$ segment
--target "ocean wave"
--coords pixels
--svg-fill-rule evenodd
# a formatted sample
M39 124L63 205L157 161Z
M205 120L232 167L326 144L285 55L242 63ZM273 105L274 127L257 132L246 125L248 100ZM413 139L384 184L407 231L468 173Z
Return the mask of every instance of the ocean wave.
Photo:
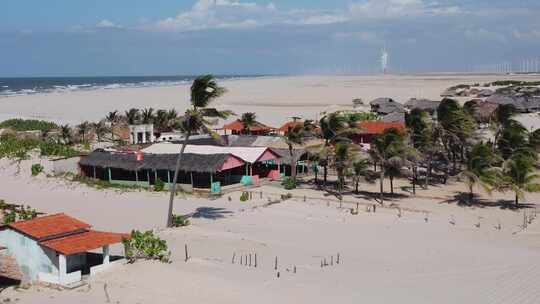
M155 77L125 77L113 78L109 77L83 78L46 78L10 79L2 79L2 84L8 84L0 86L0 97L9 97L39 94L60 93L65 93L81 91L100 90L112 90L126 88L166 87L186 85L191 83L195 77L188 76L184 77L163 77L157 76ZM247 78L262 77L260 76L224 76L217 77L218 81L243 79Z

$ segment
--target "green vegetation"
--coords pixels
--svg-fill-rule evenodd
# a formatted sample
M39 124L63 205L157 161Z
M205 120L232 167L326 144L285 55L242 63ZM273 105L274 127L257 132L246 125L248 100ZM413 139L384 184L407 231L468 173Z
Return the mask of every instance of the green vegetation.
M33 164L31 167L31 172L32 176L36 176L40 173L43 172L43 168L44 169L42 165L40 164Z
M154 189L154 191L159 192L163 191L165 187L165 183L159 178L155 180Z
M344 115L350 123L351 122L367 121L380 120L380 115L376 113L368 112L357 112L355 113L348 113L344 114Z
M13 134L5 134L0 136L0 158L10 158L20 160L29 159L29 153L33 151L38 151L41 156L53 156L70 157L78 155L80 153L70 146L58 143L46 141L41 139L23 138L19 138Z
M536 86L540 85L540 81L526 81L508 80L504 80L500 81L495 81L488 84L488 85L495 86Z
M240 200L241 202L245 202L249 200L249 193L247 192L242 192L241 197L240 195Z
M0 210L3 216L3 224L9 224L18 221L29 220L37 217L37 211L28 206L18 206L10 204L7 204L4 200L0 200Z
M88 186L93 188L100 189L111 189L126 190L124 191L131 190L147 190L147 188L142 186L134 185L127 185L115 184L110 182L106 180L100 180L78 175L77 175L70 179L74 182L77 182Z
M7 128L12 129L16 131L31 131L38 130L44 132L60 128L57 124L51 122L39 120L34 120L14 119L10 119L0 123L0 129Z
M283 179L282 184L286 190L291 190L296 188L297 187L297 183L295 179L286 177L288 178L286 178Z
M187 215L175 215L177 214L173 215L173 227L183 227L188 226L191 224L189 219Z
M130 238L124 238L123 243L125 250L126 258L129 263L133 263L140 259L149 260L157 260L163 262L169 262L171 253L168 249L166 241L161 239L151 231L141 232L137 230L133 230L131 233Z

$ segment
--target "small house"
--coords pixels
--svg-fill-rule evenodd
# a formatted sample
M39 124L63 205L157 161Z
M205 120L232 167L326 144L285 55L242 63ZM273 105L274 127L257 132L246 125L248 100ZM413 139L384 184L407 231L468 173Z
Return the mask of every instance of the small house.
M153 124L139 124L137 125L129 125L129 133L130 143L133 144L140 144L151 143L155 141L154 131L154 127Z
M405 123L395 122L373 121L360 121L358 124L359 131L355 134L351 135L351 138L355 144L361 145L364 150L369 150L374 136L382 134L385 130L394 128L401 131L405 130Z
M110 245L121 243L123 238L129 238L127 234L96 231L91 229L91 225L62 213L34 218L30 220L16 222L0 227L0 245L7 248L7 254L14 258L23 276L23 281L32 282L38 281L66 286L76 284L82 280L83 275L92 275L109 267L111 263ZM96 249L101 249L103 253L97 255L89 252Z

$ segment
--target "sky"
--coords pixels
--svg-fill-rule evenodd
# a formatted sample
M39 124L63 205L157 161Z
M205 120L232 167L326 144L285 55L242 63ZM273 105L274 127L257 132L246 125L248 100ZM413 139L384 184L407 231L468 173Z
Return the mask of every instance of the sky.
M389 51L389 71L394 72L452 72L490 69L496 64L510 63L517 69L523 60L540 59L540 1L534 0L283 0L52 0L3 0L0 12L0 77L61 76L176 75L192 75L204 73L225 74L370 74L380 71L379 58L383 47Z

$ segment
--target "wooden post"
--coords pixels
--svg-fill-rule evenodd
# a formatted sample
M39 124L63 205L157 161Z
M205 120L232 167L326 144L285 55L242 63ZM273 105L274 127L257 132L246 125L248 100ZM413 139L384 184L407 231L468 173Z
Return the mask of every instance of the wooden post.
M275 265L274 269L277 270L278 264L278 258L276 255L275 260Z
M243 265L243 255L241 255L241 258L240 265Z
M186 243L185 246L185 261L187 262L189 258L188 252L188 248Z
M251 259L252 255L250 252L249 257L249 265L251 268L252 263Z
M194 188L193 177L193 172L190 172L190 176L192 188Z
M157 181L158 177L157 169L156 171L155 169L154 174L155 181Z
M294 265L293 272L296 273L296 265Z
M234 251L232 259L232 264L236 263L235 262L235 256L236 256Z
M334 263L333 262L334 258L333 260L333 254L331 257L331 262L330 264L332 267Z
M338 251L337 255L337 259L336 263L339 264L340 262L340 255Z
M138 171L135 171L136 180L137 184L139 180L138 177Z
M93 178L96 179L96 168L97 167L93 166Z
M257 268L257 253L255 253L254 258L254 267Z
M210 173L210 187L212 190L213 178L213 173Z
M111 168L106 168L108 169L108 173L109 177L108 175L109 179L109 182L112 182L112 175Z
M171 181L170 174L170 170L167 170L167 176L168 180L167 181L170 186Z

